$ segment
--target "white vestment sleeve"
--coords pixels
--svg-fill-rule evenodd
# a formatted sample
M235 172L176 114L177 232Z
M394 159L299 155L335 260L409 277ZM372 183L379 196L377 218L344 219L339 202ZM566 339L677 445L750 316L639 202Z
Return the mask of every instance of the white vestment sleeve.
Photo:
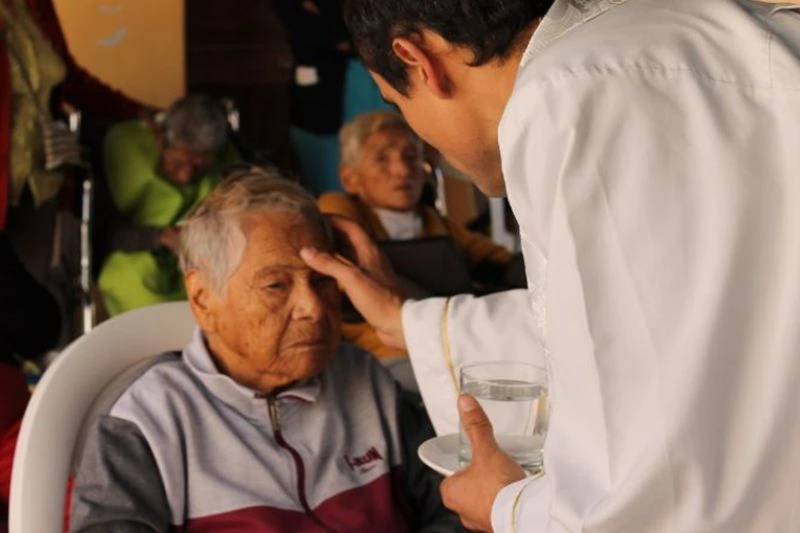
M463 364L500 359L544 365L541 342L531 325L533 321L530 296L526 290L520 289L478 298L466 295L444 298L433 298L417 301L408 301L404 304L402 316L405 338L414 372L428 412L437 434L457 433L459 421L456 405L458 391L458 370Z
M550 486L546 477L528 478L509 485L502 489L495 499L492 510L491 521L494 533L514 533L527 531L529 527L536 524L543 525L548 521L551 502Z

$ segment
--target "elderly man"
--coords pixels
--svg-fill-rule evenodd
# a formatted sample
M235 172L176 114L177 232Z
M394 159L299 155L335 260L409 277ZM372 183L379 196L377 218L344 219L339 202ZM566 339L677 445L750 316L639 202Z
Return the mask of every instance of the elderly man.
M311 271L299 257L299 249L310 246L331 250L331 234L313 199L295 184L264 172L251 172L229 178L189 215L182 227L181 260L190 303L200 328L182 353L162 354L115 385L91 420L75 478L71 512L71 531L166 531L169 527L208 531L241 531L432 532L461 530L456 517L443 509L437 491L438 478L416 460L416 446L433 431L415 402L407 401L386 371L367 354L340 344L339 292L334 280Z
M219 101L203 95L190 95L175 102L166 112L161 124L150 121L132 121L119 124L110 130L105 141L104 166L113 203L121 216L121 226L114 231L111 244L115 251L107 258L100 275L99 284L107 310L112 315L136 308L161 302L185 299L186 295L182 284L175 254L178 242L177 222L218 183L222 167L238 160L238 154L227 141L228 126L224 109Z

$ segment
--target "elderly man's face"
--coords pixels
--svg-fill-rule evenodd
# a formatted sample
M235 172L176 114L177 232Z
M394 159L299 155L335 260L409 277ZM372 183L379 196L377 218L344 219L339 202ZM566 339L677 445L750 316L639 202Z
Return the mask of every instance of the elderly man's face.
M241 262L228 279L226 295L218 295L201 280L187 278L190 299L218 367L239 383L264 393L319 373L338 346L340 334L340 295L335 281L310 270L299 257L300 249L307 246L325 249L324 237L296 214L276 212L246 216L242 224L247 242Z

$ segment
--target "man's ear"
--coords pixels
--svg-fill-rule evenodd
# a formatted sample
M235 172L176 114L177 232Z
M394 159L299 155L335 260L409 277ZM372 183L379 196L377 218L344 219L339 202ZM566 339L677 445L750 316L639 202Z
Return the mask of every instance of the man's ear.
M340 165L339 170L340 180L345 191L349 194L354 195L358 195L360 184L359 176L356 170L348 165Z
M212 333L216 331L216 297L215 293L208 283L207 276L198 270L192 269L187 272L184 277L184 281L188 297L188 301L196 320L201 329L205 332Z
M440 98L447 98L452 94L451 81L437 52L422 45L406 37L397 37L392 42L392 51L407 67L410 79L416 80L431 91L434 95Z

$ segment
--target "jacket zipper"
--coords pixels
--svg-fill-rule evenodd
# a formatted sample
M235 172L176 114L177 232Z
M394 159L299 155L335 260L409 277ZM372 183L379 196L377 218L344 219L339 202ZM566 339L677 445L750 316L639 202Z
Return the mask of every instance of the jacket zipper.
M267 401L270 419L274 435L277 443L289 452L294 462L298 481L297 492L300 503L306 514L320 527L325 531L329 533L336 533L336 531L324 524L320 518L313 512L308 503L305 491L305 471L303 462L299 454L284 438L281 429L279 403L274 397L268 396Z

